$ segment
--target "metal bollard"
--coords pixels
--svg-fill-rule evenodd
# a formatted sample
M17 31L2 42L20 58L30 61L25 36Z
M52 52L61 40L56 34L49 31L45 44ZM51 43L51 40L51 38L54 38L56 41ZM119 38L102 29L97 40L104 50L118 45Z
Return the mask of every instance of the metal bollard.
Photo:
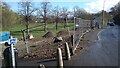
M74 37L75 36L71 35L71 39L72 47L70 47L70 50L71 56L74 55L73 49L74 43Z
M63 68L63 64L62 53L60 48L58 48L57 51L57 68Z
M14 48L15 60L15 68L17 68L18 64L17 65L18 59L18 49Z
M71 35L71 39L72 47L74 44L74 39L73 35Z
M70 51L67 41L65 44L65 50L66 58L67 60L71 60Z

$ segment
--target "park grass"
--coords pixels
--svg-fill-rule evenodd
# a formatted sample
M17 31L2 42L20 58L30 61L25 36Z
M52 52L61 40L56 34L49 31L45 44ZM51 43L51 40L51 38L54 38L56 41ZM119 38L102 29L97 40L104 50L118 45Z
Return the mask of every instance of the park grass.
M64 28L64 23L60 23L58 24L58 28L56 31L56 27L55 23L51 23L47 24L47 30L45 33L44 29L44 25L43 24L31 23L29 25L29 30L31 35L32 33L34 37L37 37L42 36L46 33L48 32L52 32L56 33L62 30L68 30L66 29L68 28ZM22 37L22 30L26 29L25 28L25 25L23 24L16 24L12 26L8 29L3 31L10 31L11 35L14 37L18 38L20 40ZM70 30L74 28L73 27L74 23L68 23L67 27L69 27Z

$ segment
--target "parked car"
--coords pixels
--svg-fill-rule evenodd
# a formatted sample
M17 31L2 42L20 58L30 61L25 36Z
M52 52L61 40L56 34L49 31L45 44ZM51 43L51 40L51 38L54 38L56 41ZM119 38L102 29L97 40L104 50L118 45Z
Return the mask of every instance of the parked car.
M114 26L116 25L112 22L109 22L108 25L110 26Z

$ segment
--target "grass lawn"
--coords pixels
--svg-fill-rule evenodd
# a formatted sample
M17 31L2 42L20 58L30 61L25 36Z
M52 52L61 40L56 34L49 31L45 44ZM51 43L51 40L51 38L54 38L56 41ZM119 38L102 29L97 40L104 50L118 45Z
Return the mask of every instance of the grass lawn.
M44 30L44 26L45 25L41 24L30 23L29 26L30 30L29 28L30 34L33 34L34 37L43 36L46 32L42 31ZM13 37L18 37L16 38L21 39L22 38L22 34L21 30L25 29L25 25L21 24L16 24L14 25L10 28L6 30L3 31L10 31L11 35L13 35ZM64 23L59 23L58 26L58 30L56 30L56 25L53 23L49 23L51 24L47 24L47 33L49 31L56 33L60 31L61 30L65 30L68 28L65 29L64 27ZM74 23L68 23L67 27L69 27L70 30L74 28L73 27Z

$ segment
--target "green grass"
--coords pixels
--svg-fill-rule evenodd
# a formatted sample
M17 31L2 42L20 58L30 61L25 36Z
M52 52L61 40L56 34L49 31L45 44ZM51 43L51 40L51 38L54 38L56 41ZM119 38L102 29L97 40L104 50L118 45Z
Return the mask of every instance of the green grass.
M29 25L30 30L29 28L30 34L33 34L33 36L38 37L39 36L43 36L46 32L42 31L44 30L44 25L32 23L30 24ZM15 37L19 39L23 38L22 37L22 33L21 30L25 29L25 25L21 24L16 24L12 26L10 26L12 27L4 31L10 31L14 38ZM58 30L56 30L56 25L53 23L49 24L47 24L47 33L49 31L56 33L60 31L61 30L67 30L65 29L64 28L64 23L59 23L58 26ZM67 27L69 27L69 29L72 29L74 24L72 23L68 23Z

